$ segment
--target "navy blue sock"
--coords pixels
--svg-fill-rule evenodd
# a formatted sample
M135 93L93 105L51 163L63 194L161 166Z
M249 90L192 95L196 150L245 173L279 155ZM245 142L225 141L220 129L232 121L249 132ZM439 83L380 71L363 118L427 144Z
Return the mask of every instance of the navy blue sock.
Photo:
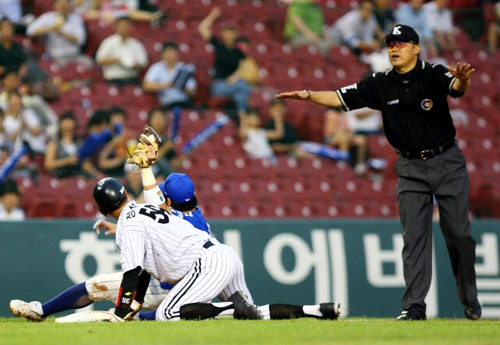
M150 321L155 320L156 309L155 311L147 312L141 312L139 316L139 317L141 321Z
M85 282L78 284L73 286L64 291L57 296L42 305L43 312L44 317L57 313L68 310L77 309L84 307L94 302L89 298L89 296L85 286Z

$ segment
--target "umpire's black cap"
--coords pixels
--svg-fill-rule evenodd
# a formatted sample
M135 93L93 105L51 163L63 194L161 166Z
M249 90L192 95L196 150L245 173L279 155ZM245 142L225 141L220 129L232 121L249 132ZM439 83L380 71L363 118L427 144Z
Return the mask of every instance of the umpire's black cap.
M104 215L106 215L118 209L123 203L127 201L127 197L126 193L125 188L119 181L113 178L104 178L97 182L93 190L93 197L97 205L100 212Z
M415 30L411 27L406 25L400 24L396 24L392 29L390 33L385 36L383 40L386 45L392 41L412 42L419 45L419 36Z

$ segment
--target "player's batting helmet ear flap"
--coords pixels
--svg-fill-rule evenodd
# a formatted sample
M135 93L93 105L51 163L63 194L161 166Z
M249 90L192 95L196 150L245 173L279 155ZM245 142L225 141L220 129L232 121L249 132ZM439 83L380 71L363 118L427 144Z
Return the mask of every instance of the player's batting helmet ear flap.
M93 197L97 205L100 212L104 215L106 215L114 211L120 207L123 203L127 201L127 195L124 186L117 180L113 178L104 178L98 181L93 190Z

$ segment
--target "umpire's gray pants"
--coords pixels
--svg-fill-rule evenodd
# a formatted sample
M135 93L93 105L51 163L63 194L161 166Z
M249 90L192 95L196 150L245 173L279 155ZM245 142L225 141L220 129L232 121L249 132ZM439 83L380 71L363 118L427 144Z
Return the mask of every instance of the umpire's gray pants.
M439 206L440 224L447 246L451 261L452 267L457 283L458 294L462 304L467 305L476 300L477 296L475 268L475 242L471 235L469 216L469 179L466 167L465 158L461 150L455 145L444 153L428 160L399 158L396 164L396 172L399 178L397 190L404 243L403 254L404 273L406 289L403 299L403 308L406 309L415 304L425 307L424 301L430 286L432 274L432 231L433 193L436 198Z

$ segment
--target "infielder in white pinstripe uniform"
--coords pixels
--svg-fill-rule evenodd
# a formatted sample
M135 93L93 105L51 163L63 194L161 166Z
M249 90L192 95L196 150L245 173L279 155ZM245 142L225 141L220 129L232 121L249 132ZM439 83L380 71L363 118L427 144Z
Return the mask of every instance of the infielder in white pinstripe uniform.
M233 313L236 318L263 319L262 315L254 305L244 277L243 264L233 249L214 240L206 233L199 231L186 221L171 215L165 210L155 206L128 201L127 194L123 186L116 179L106 178L99 181L94 188L94 198L101 212L118 220L117 224L116 243L121 251L123 278L115 312L116 320L125 320L130 318L141 309L145 293L151 277L174 284L174 287L160 305L156 314L156 320L204 319L217 316L223 313ZM223 303L210 303L216 297L229 302Z
M180 176L170 176L159 191L150 168L151 161L145 158L144 144L142 149L135 152L132 162L141 166L146 201L162 207L175 215L179 214L164 204L166 197L169 202L171 197L179 202L186 201L187 208L181 205L184 209L189 210L196 206L188 206L194 199L194 185L187 175L180 179L182 174L172 174ZM76 285L45 304L55 312L82 307L93 301L104 300L116 301L119 287L123 273L96 276L84 283ZM338 306L332 303L324 303L320 305L301 306L277 304L265 305L258 308L266 319L277 319L303 317L312 317L330 319L336 319L338 315ZM11 303L11 309L15 315L38 321L43 320L45 316L45 307L42 311L40 302L29 303L14 299ZM169 287L160 287L157 280L152 280L143 305L148 309L155 309L168 291ZM190 221L189 217L181 216L200 229L209 233L209 227L201 214L195 221ZM102 314L95 314L86 319L79 317L68 322L96 321L101 320ZM212 309L206 317L227 313L232 314L232 310L216 310ZM111 233L115 233L115 225L105 221L104 227ZM152 319L154 314L148 313L143 315L148 319ZM176 177L175 182L168 182L171 177ZM244 290L248 291L243 277ZM242 263L238 258L240 268ZM148 129L143 133L148 134ZM138 159L138 155L143 157ZM108 318L105 314L104 319ZM147 150L151 149L150 145Z
M121 282L123 278L123 272L110 274L103 274L92 278L83 283L71 287L42 305L39 301L29 302L18 300L12 300L10 306L14 315L21 316L33 321L43 321L47 316L63 311L81 308L95 301L107 300L116 303ZM310 305L302 306L275 304L258 306L265 319L283 319L303 317L311 317L333 319L337 317L334 303L326 303L319 305ZM186 174L172 174L160 188L166 199L183 200L194 198L194 184ZM163 286L165 282L160 283L152 278L144 300L143 308L156 310L172 287ZM193 223L189 214L181 216L200 230L207 231L210 227L204 218L200 215ZM67 322L99 321L105 315L98 313L92 314L78 313L79 317ZM99 228L105 228L109 234L116 234L116 225L106 221L99 224ZM141 313L140 319L155 320L155 312ZM150 195L146 194L146 202L155 202ZM174 216L179 213L174 210L170 210ZM89 318L82 318L83 314ZM187 209L192 208L180 207Z

